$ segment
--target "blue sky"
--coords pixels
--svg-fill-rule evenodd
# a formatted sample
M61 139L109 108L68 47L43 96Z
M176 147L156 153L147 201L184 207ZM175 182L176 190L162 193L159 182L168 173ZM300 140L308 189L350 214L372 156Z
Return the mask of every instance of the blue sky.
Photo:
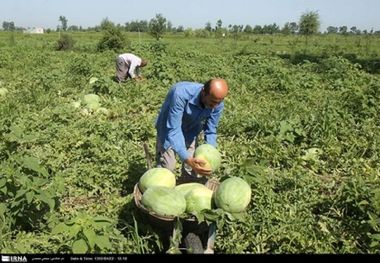
M173 26L180 26L198 28L203 28L208 21L214 26L217 20L221 19L224 27L230 24L247 25L262 25L276 23L281 27L287 22L298 22L301 15L309 11L316 11L320 16L321 26L320 30L325 31L328 26L345 26L350 27L355 26L362 30L380 30L380 15L376 14L380 9L380 0L1 0L0 17L0 28L3 21L13 21L17 27L33 27L56 28L60 23L58 19L61 14L68 19L68 26L73 25L85 27L99 25L103 18L107 18L112 22L121 24L134 20L149 20L159 13L171 21Z

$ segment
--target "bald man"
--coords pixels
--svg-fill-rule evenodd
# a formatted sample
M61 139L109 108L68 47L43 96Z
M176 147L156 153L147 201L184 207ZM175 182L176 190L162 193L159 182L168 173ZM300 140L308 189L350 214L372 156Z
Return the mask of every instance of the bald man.
M180 82L171 87L161 108L156 123L157 134L156 157L157 166L167 168L174 172L176 165L176 153L183 163L182 168L182 175L180 179L180 183L193 182L203 182L207 181L207 176L211 176L211 170L202 167L204 161L193 157L194 152L197 145L197 138L202 129L204 132L204 138L205 142L216 147L217 131L218 124L224 108L223 100L227 96L228 90L227 82L223 79L212 79L203 84L194 82ZM200 177L196 175L202 175L206 177Z

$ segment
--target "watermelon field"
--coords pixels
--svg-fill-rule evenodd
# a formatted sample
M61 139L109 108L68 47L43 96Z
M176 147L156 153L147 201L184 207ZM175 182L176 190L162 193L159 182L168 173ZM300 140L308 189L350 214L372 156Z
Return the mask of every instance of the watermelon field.
M142 143L147 143L150 152L154 154L156 139L154 123L168 89L175 83L183 80L202 82L215 77L226 78L230 88L218 130L218 149L222 156L222 166L213 176L221 181L233 176L243 178L252 189L251 202L242 218L218 217L215 245L215 254L312 254L380 254L380 37L373 35L348 36L326 35L312 36L306 41L302 36L254 35L238 38L201 38L179 34L166 35L159 42L144 34L127 33L129 49L122 52L131 52L148 59L149 64L141 70L145 81L114 82L116 51L97 52L96 47L102 32L83 32L71 33L76 45L72 50L58 51L54 48L59 36L57 32L40 35L0 32L0 253L51 253L148 254L163 253L164 247L159 231L153 227L135 205L133 198L133 188L148 167ZM103 111L90 112L81 101L86 94L98 94ZM181 174L179 162L175 175Z

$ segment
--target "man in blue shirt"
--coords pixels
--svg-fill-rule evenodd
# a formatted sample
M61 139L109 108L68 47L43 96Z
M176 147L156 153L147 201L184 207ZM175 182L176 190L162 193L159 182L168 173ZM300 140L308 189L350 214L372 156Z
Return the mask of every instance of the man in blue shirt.
M223 111L224 105L223 100L227 96L228 90L227 82L223 79L211 79L204 84L193 82L180 82L171 87L162 106L156 123L157 135L156 158L157 166L167 168L172 171L175 171L176 161L175 154L177 154L183 163L182 168L182 182L199 181L196 174L207 176L211 175L211 170L203 167L204 161L193 157L199 133L203 130L205 142L216 147L217 131L219 120Z

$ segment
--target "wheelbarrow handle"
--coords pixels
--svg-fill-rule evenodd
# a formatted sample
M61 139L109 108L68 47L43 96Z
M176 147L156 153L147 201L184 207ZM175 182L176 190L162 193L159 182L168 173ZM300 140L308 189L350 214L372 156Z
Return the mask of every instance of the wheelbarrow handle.
M149 169L153 168L153 164L151 155L149 151L149 149L147 143L148 142L144 142L143 144L143 148L144 150L147 163L148 169Z

